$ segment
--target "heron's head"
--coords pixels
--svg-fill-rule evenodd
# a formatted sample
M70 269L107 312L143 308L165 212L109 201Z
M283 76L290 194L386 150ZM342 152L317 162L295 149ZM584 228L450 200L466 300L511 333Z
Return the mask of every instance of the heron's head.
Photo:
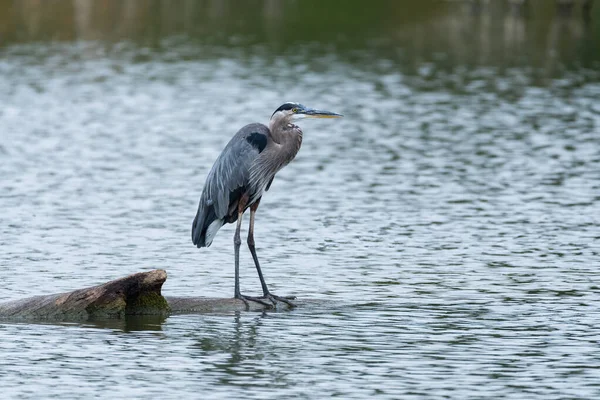
M290 102L286 102L277 109L273 114L271 118L271 124L276 123L290 123L296 120L304 118L339 118L343 116L334 112L312 109L298 103Z

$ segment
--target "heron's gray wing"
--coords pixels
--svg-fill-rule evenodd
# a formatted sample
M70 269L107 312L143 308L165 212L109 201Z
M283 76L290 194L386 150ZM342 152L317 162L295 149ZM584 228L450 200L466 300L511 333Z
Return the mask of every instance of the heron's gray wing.
M215 162L207 178L203 192L202 199L206 205L213 205L217 219L221 219L227 215L231 200L230 196L240 188L247 187L250 173L250 168L260 153L266 145L268 136L268 128L261 124L251 124L242 128L230 141Z

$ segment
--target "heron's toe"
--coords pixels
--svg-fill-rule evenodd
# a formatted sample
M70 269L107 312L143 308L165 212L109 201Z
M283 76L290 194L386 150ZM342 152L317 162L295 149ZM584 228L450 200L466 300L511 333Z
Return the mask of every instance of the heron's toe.
M278 302L282 302L288 305L288 307L293 308L297 306L289 300L295 300L297 298L294 296L283 296L285 297L275 295L271 293L268 293L265 297L272 301L275 306Z
M239 295L237 298L241 299L245 304L247 309L249 308L249 301L250 301L263 305L266 309L271 309L275 308L275 303L272 304L266 301L265 302L265 298L252 297L252 296Z

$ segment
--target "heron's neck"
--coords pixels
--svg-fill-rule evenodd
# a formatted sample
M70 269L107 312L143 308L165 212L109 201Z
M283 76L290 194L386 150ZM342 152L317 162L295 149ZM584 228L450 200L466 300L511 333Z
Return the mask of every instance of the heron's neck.
M296 155L299 150L302 143L302 132L299 127L295 126L290 120L286 121L278 121L275 127L272 120L270 126L271 136L273 140L276 151L274 152L277 156L278 160L278 164L284 165L291 161Z
M275 139L276 139L283 134L285 134L288 127L293 124L291 115L283 115L280 113L275 113L269 122L269 129Z

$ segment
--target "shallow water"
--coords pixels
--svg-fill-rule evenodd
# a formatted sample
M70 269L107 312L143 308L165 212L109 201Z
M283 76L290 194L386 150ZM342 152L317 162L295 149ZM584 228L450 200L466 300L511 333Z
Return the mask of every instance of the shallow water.
M0 324L0 381L5 396L20 398L148 397L171 398L317 398L333 396L344 398L596 398L600 393L599 319L600 185L600 55L597 35L589 37L576 20L544 20L551 37L561 37L546 61L540 62L539 38L529 31L540 26L515 18L517 36L480 35L478 51L464 52L473 43L452 48L452 35L438 27L473 21L461 12L418 24L440 29L429 36L412 30L373 31L353 47L345 35L335 43L271 41L243 33L240 44L164 33L150 46L141 38L104 37L62 41L16 40L0 48L0 208L0 300L86 287L138 271L164 267L170 276L162 291L168 295L232 296L233 289L232 225L223 228L210 248L199 251L190 242L190 228L204 179L215 158L236 130L250 121L266 122L274 109L287 99L345 114L344 120L301 121L305 136L298 158L278 175L257 213L256 242L266 278L275 293L324 300L323 307L282 312L179 316L159 319L70 324ZM241 285L245 294L259 293L260 287L248 251L243 248Z

